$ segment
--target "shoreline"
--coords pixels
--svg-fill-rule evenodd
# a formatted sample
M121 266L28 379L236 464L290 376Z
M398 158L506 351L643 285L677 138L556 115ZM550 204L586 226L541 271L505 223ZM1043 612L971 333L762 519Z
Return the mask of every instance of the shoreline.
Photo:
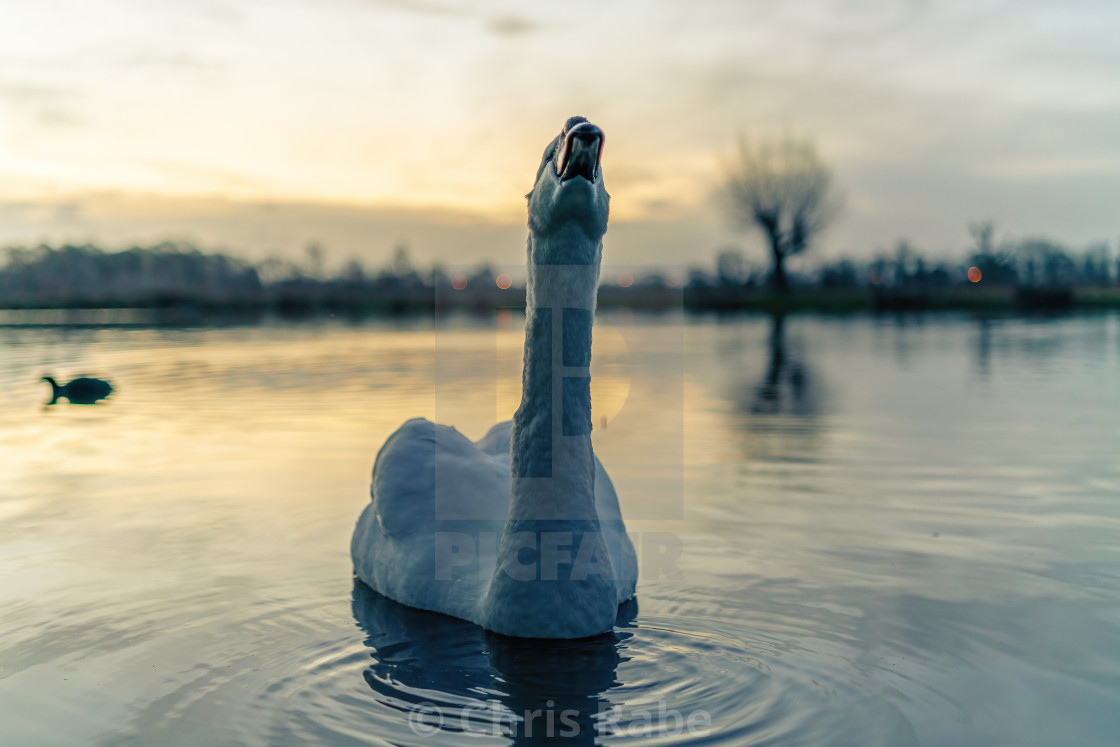
M653 316L681 313L691 316L722 315L773 315L798 314L894 316L962 312L985 316L1022 316L1059 315L1120 309L1120 287L1075 289L957 288L925 292L907 289L796 289L786 296L755 288L682 289L669 287L628 289L607 286L600 289L598 312L629 312ZM0 298L0 328L67 326L71 327L231 326L323 320L327 319L354 323L375 320L463 317L486 318L503 309L519 314L524 310L523 289L515 288L474 293L429 292L377 298L289 298L232 302L190 299L157 299L139 303L5 304Z

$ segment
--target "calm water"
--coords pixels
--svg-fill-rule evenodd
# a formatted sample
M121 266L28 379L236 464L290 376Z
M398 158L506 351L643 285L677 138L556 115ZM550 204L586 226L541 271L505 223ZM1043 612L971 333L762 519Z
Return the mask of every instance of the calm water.
M499 315L494 323L347 326L334 323L219 329L0 327L0 740L6 744L538 744L550 730L566 744L1107 744L1120 735L1120 317L1031 320L817 318L698 320L605 317L596 332L595 447L611 473L643 558L637 608L625 609L615 634L590 641L547 644L504 640L465 623L403 608L352 582L347 542L367 497L369 469L381 441L408 416L437 417L475 438L517 406L520 320ZM65 376L88 371L108 375L119 389L102 407L44 406L43 372Z

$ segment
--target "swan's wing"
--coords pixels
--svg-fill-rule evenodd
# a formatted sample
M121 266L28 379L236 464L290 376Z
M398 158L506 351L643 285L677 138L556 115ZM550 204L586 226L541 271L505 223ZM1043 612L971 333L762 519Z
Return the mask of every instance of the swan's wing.
M508 420L494 425L483 438L476 442L477 449L496 458L504 458L508 464L510 453L510 447L512 420Z
M506 520L510 500L509 485L508 426L506 430L507 454L489 454L452 427L435 424L423 418L408 420L388 439L376 458L373 470L371 493L378 524L387 536L395 538L452 529L441 524L448 521Z
M493 576L497 541L508 513L510 499L508 462L488 455L452 427L437 425L422 418L408 421L388 439L375 460L371 489L371 501L359 517L351 543L351 554L357 576L376 591L407 605L477 621L477 607ZM438 551L450 552L453 544L456 556L443 562L447 575L437 571Z
M619 605L629 599L634 595L638 573L638 567L635 549L627 533L615 489L605 469L599 459L595 457L596 470L595 481L595 491L596 509L603 535L615 574Z
M433 516L434 474L434 458L436 447L435 425L424 419L417 418L408 421L389 437L378 453L373 466L371 489L372 509L377 527L387 537L403 537L422 527L430 528Z

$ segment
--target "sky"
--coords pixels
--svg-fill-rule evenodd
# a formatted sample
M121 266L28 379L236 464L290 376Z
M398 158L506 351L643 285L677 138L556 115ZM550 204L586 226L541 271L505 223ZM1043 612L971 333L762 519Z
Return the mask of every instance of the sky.
M603 167L613 209L604 257L615 265L705 265L722 248L739 247L758 263L764 259L758 236L730 228L712 194L740 135L761 140L789 134L812 139L831 168L845 207L813 251L823 257L869 257L903 239L930 256L962 257L969 243L968 222L991 219L1004 237L1048 236L1076 246L1120 239L1120 5L1114 2L786 0L572 0L562 3L501 0L53 0L0 4L0 245L89 240L110 247L179 239L248 256L299 256L311 241L324 245L329 262L382 263L404 242L417 263L520 263L524 257L525 200L542 151L569 115L585 114L607 133Z

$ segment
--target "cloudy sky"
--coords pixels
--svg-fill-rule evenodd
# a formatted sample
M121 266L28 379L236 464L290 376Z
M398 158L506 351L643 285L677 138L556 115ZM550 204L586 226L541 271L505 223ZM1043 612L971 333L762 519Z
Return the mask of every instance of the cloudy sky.
M1120 5L1114 2L786 0L574 0L544 3L509 0L63 0L0 2L0 244L89 239L111 246L169 238L227 247L257 258L269 253L299 254L308 241L322 242L334 262L353 256L378 264L403 240L418 260L518 262L523 252L524 200L541 152L567 116L580 112L602 126L607 135L604 167L613 210L606 250L615 263L686 265L706 261L728 243L756 252L757 239L726 230L710 195L739 133L762 138L788 132L814 138L844 194L846 210L818 245L820 254L866 256L904 237L931 255L959 256L967 245L969 220L992 219L1008 236L1048 235L1075 245L1120 238Z

